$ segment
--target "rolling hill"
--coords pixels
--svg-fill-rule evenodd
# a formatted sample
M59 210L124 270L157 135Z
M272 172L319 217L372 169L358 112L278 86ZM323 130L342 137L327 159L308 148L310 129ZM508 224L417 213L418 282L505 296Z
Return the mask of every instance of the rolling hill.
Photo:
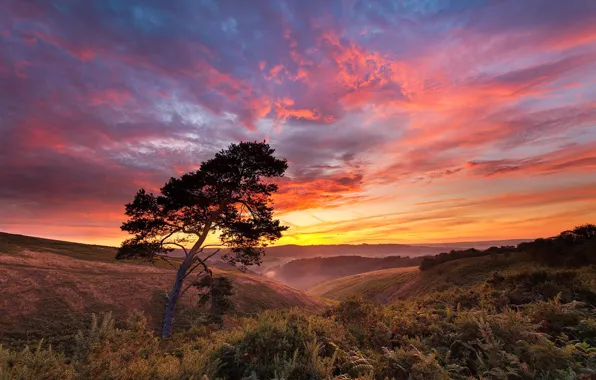
M62 331L63 339L70 337L81 327L85 327L91 314L111 310L118 316L124 316L138 310L145 313L153 327L158 327L163 311L164 299L163 293L170 288L174 274L174 270L163 265L155 265L132 262L117 262L114 258L115 249L111 247L95 246L0 233L0 285L3 295L0 305L0 341L35 341L44 336L51 336L54 329ZM229 270L215 269L215 275L226 275L232 279L235 292L233 299L237 311L241 313L254 313L267 309L298 307L302 309L314 311L322 309L325 305L320 301L308 296L293 288L266 278ZM197 297L187 296L183 310L179 313L180 319L189 316Z
M502 255L478 257L454 260L439 265L427 271L421 272L417 267L397 268L368 272L339 278L324 282L308 289L307 294L334 300L342 300L353 295L384 303L390 303L398 300L426 294L435 291L445 290L450 287L457 286L472 286L484 282L492 272L497 271L503 272L520 271L530 267L536 269L536 264L527 262L527 256L522 253L515 255Z
M406 267L404 268L394 268L368 272L337 278L317 285L307 290L307 294L334 300L342 300L353 295L361 296L366 299L374 299L383 302L387 302L392 294L396 291L408 281L418 275L418 267Z
M436 254L451 249L446 246L439 245L433 246L398 244L337 244L335 245L310 245L306 246L294 245L287 245L270 247L266 249L267 256L278 258L304 258L342 256L348 255L353 256L382 257L389 256L408 256L412 257Z
M418 266L422 261L422 257L415 257L415 258L395 256L381 257L343 256L336 256L334 257L324 257L299 259L291 261L281 266L272 268L266 273L270 277L296 288L301 289L306 289L323 282L336 278L367 272L385 269Z

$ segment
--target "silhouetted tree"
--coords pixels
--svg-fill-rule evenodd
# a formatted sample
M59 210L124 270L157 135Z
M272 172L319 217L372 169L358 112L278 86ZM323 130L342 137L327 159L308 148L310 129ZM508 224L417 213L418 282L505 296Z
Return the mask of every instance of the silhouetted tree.
M572 230L563 232L560 236L566 235L571 236L573 240L578 241L588 241L596 238L596 225L590 224L585 224L583 225L577 226Z
M578 226L571 230L562 231L559 235L549 238L539 238L532 242L522 243L518 245L518 250L529 252L534 260L552 266L578 266L587 265L596 262L596 226L592 224L587 224Z
M197 171L186 174L178 178L172 178L160 189L161 195L148 194L144 189L139 190L132 202L126 205L126 215L130 218L121 226L122 230L135 235L124 242L117 252L116 259L141 258L150 260L163 259L176 247L184 251L185 257L178 263L175 281L168 295L161 336L166 337L171 336L176 305L180 297L203 276L213 276L207 260L216 253L207 254L204 250L207 237L211 235L218 237L221 245L228 247L230 253L223 256L224 260L233 265L239 263L244 266L260 264L264 246L278 239L287 228L274 218L271 197L278 189L278 185L264 180L283 176L287 166L287 160L274 157L274 150L265 142L241 142L217 153L215 157L202 163Z
M492 253L491 248L484 251L479 250L472 248L464 250L452 250L449 252L443 252L437 255L433 256L426 256L423 258L419 268L422 271L424 271L446 262L455 260L463 258L468 258L484 256L490 255ZM495 247L493 248L500 249Z

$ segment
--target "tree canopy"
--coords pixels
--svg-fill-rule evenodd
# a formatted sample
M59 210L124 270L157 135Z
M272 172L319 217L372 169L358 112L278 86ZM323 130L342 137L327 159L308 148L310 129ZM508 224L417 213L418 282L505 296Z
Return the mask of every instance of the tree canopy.
M241 142L217 153L215 157L202 163L197 171L186 174L178 178L172 178L160 189L161 195L148 194L144 189L138 191L133 201L126 205L126 215L130 218L120 227L135 236L123 243L117 254L117 258L139 258L154 259L157 255L170 253L176 247L189 254L188 243L196 243L191 249L195 253L202 247L196 242L204 243L208 233L219 234L219 243L230 248L234 255L227 255L228 262L246 265L259 264L262 246L281 237L281 233L288 228L272 217L271 195L278 190L277 184L264 182L263 178L282 177L287 167L286 160L273 157L274 150L265 143Z
M218 245L228 248L228 252L221 258L231 264L245 266L260 264L264 246L278 239L288 227L281 224L279 220L273 218L272 194L278 190L278 185L269 180L282 177L288 166L286 160L277 158L273 155L274 151L266 142L240 142L216 153L214 158L202 162L198 170L169 180L160 190L159 196L149 193L144 189L139 190L131 203L125 206L128 220L121 225L122 230L134 235L123 243L117 253L116 259L144 258L148 260L163 259L174 265L165 257L176 248L184 251L184 257L178 267L175 281L168 298L162 333L163 337L171 335L175 305L178 299L193 285L204 289L206 284L222 284L212 279L205 280L204 276L213 277L207 260L215 253L203 256L209 234L218 237ZM192 273L190 284L183 288L183 283L187 281ZM210 286L212 293L220 288Z

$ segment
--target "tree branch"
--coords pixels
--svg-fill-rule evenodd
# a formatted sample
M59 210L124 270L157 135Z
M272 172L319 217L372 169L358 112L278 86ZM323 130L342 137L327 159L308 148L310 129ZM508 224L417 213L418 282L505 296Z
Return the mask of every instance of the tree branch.
M165 256L159 256L160 258L166 262L174 269L179 269L171 263Z
M207 264L204 264L208 259L214 256L218 253L219 253L220 249L218 249L203 259L200 259L198 256L196 259L202 262L204 266ZM201 249L201 253L202 251L204 249Z
M162 239L161 238L160 244L162 244L163 245L166 240L174 234L181 231L181 230L179 227L168 234Z
M191 255L196 254L202 247L207 237L207 236L211 229L217 215L220 214L227 205L227 203L222 201L217 209L211 212L210 218L208 219L203 227L201 232L200 232L198 241L194 244L189 253Z
M255 221L256 220L260 220L260 218L256 216L254 211L253 210L248 204L247 202L243 200L239 200L238 202L246 207L249 212Z
M197 267L202 266L203 266L204 270L199 273L206 272L211 272L211 271L207 266L205 262L210 258L217 254L220 250L221 249L217 249L217 250L205 258L201 260L197 255L194 260L198 261L195 265L188 270L182 279L183 280L189 276Z
M183 280L187 278L197 267L202 266L200 265L202 264L198 263L196 264L188 270L182 279Z
M182 297L186 292L189 288L193 286L201 275L201 274L205 273L205 270L200 270L202 271L198 272L195 278L192 282L190 282L188 286L181 292L180 297ZM212 277L212 272L210 271L206 272ZM198 264L197 266L199 266Z
M210 258L217 254L221 250L218 249L212 253L203 259L202 259L197 256L194 260L198 261L196 265L190 269L183 278L183 280L194 271L197 267L202 266L204 269L198 272L194 280L182 291L181 296L192 286L193 286L198 279L203 273L207 273L211 277L213 277L213 273L211 269L206 265L206 261ZM201 250L201 253L204 248L204 246Z
M182 245L178 243L174 242L165 242L167 243L162 243L162 245L174 245L180 247L184 252L186 257L187 255L188 257L188 252L186 248Z

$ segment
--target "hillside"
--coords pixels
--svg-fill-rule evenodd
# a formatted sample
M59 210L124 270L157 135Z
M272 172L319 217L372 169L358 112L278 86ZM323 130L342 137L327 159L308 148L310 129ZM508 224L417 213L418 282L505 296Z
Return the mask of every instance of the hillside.
M343 277L319 284L307 290L308 294L336 300L342 300L352 295L387 303L416 296L422 296L433 292L447 290L451 288L468 288L483 283L496 271L500 274L513 275L530 271L547 271L553 267L574 268L596 264L596 225L586 224L562 232L558 235L548 238L539 238L530 242L523 242L515 246L494 246L484 250L470 249L456 250L422 258L419 268L406 269L391 269L364 273L360 275Z
M418 275L418 267L406 267L404 268L396 268L367 272L349 276L342 277L319 284L307 290L307 294L315 295L321 297L334 300L343 300L353 295L360 296L366 299L374 299L383 302L389 302L390 296L408 281Z
M416 267L386 269L349 276L325 282L309 290L313 294L343 300L319 313L321 304L293 289L251 275L217 270L230 276L238 289L235 300L239 309L250 314L228 314L222 326L191 318L191 300L186 299L177 322L177 333L165 340L155 336L154 327L161 317L161 292L173 270L149 265L112 262L110 248L98 248L34 241L28 250L26 237L8 243L6 234L1 241L5 253L0 253L0 284L7 295L0 308L0 378L55 379L103 378L174 379L202 378L213 379L403 379L588 379L596 372L596 271L592 267L596 226L581 226L556 238L537 241L500 254L491 250L489 255L462 258L468 251L449 253L422 272ZM39 341L42 336L46 339L30 350L5 349ZM124 319L133 309L142 309L149 320L136 316ZM259 310L293 305L299 306L290 310Z
M71 243L6 234L0 234L0 285L3 295L0 305L0 341L7 342L35 341L45 336L52 335L53 330L61 330L65 341L85 325L91 314L110 310L120 317L125 316L136 310L142 311L147 315L151 326L158 327L163 311L163 293L170 288L175 271L167 267L144 264L115 262L114 258L114 248ZM234 284L235 294L232 299L239 313L254 313L267 309L298 307L311 311L320 310L325 304L290 287L272 280L239 272L214 269L215 274L229 276ZM189 312L197 297L188 296L180 317L189 316Z
M528 265L525 254L519 254L514 256L506 255L489 256L454 260L439 265L427 271L421 272L417 267L389 269L364 273L335 279L317 285L307 290L307 294L334 300L342 300L352 295L362 296L366 299L387 303L422 295L435 291L445 290L451 287L457 287L472 286L483 282L493 271L521 271L531 266L536 269L536 265Z
M272 268L265 274L277 280L299 289L305 289L322 282L337 278L355 274L385 269L406 267L419 265L422 261L421 257L412 258L408 257L390 256L381 258L356 256L337 256L333 257L325 257L298 259L289 262L281 266Z

